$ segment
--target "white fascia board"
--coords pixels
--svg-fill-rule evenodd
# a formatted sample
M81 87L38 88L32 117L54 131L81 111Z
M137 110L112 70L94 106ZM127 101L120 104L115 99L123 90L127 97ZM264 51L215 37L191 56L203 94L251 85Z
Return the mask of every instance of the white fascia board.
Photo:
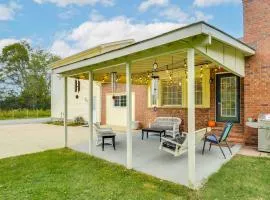
M132 54L152 48L164 45L169 43L174 42L190 37L201 34L202 27L202 23L199 23L194 25L186 27L185 28L170 32L147 40L136 43L118 50L114 50L85 60L74 63L54 69L55 74L56 73L62 73L73 70L83 67L87 66L91 66L100 63Z
M210 35L220 41L224 43L234 47L238 49L244 53L244 55L249 56L253 55L255 54L255 50L234 38L223 32L206 24L202 24L202 33L209 35Z

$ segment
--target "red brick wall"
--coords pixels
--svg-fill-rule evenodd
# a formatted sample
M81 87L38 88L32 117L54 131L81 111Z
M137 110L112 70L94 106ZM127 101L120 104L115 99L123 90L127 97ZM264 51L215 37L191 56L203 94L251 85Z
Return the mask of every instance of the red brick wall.
M135 120L140 121L143 127L147 127L149 123L152 123L155 119L156 117L161 116L167 116L178 117L182 119L183 121L182 129L187 130L187 109L185 108L181 109L177 108L158 108L156 112L151 108L148 108L148 101L147 99L148 95L148 91L147 86L141 85L132 85L132 92L135 92ZM196 109L196 127L197 129L201 128L206 127L207 123L209 119L209 109ZM102 87L102 101L101 118L101 122L102 124L106 124L106 95L107 93L111 93L111 85L109 84L103 84ZM125 91L125 84L118 84L118 87L116 93L126 92Z
M154 121L156 117L160 116L177 117L181 118L183 120L182 124L180 128L185 131L187 131L187 108L159 108L154 112L152 108L148 108L148 102L147 98L148 94L147 86L141 85L132 85L132 92L135 92L135 120L140 121L143 127L148 127L148 125ZM196 129L198 129L206 127L208 120L215 120L215 80L210 87L210 102L211 108L196 108L195 112L196 122ZM241 95L241 124L235 124L230 137L230 141L241 143L243 143L243 119L244 115L243 110L244 104L243 99L243 95ZM102 124L106 124L106 94L111 92L111 84L102 84L102 107L101 120ZM125 84L118 84L117 93L125 92ZM243 79L241 79L241 94L243 94ZM211 72L211 77L215 77L215 73L213 69ZM224 123L218 123L218 125L222 127Z
M244 42L249 44L255 48L256 48L256 55L251 57L246 60L246 76L244 80L244 99L245 103L244 108L244 120L246 121L248 117L257 118L260 112L266 113L270 113L270 0L243 0L244 14ZM245 127L245 136L246 144L257 144L257 130L251 128Z

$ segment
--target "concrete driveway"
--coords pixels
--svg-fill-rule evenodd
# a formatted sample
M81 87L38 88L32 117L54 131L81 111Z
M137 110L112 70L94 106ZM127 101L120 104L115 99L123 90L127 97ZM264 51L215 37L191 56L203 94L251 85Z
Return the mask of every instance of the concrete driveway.
M0 158L2 158L19 155L31 153L38 152L50 149L60 148L64 147L64 129L62 126L58 126L43 124L16 124L11 125L0 125ZM87 141L88 137L88 128L80 127L69 127L69 139L68 137L69 146L77 145Z

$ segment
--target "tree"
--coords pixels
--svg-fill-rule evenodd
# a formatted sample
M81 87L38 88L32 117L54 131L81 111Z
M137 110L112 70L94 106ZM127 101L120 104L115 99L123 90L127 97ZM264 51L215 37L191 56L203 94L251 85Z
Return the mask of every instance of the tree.
M2 55L0 57L0 61L2 66L0 70L0 80L2 84L5 88L2 88L6 91L11 91L18 94L22 91L26 84L27 78L29 59L29 52L31 51L30 46L25 42L21 42L23 43L17 43L4 47L2 51Z
M59 59L59 57L51 54L40 49L34 51L27 42L23 42L10 45L4 48L0 57L0 84L2 87L2 95L0 98L1 103L0 108L4 108L3 107L11 104L6 101L14 101L14 98L16 98L16 104L15 105L21 108L41 108L46 109L50 107L50 73L49 64Z

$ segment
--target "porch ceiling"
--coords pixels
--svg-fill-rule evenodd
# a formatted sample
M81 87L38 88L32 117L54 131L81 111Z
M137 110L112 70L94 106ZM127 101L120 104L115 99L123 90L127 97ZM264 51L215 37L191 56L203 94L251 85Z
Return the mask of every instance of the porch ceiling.
M169 54L163 55L156 57L151 57L144 59L139 60L132 62L132 66L131 71L133 76L143 76L145 77L152 72L153 68L153 63L158 63L158 71L164 71L168 68L171 72L171 70L177 71L186 69L184 65L186 60L187 49L182 49L182 50ZM114 66L106 67L94 70L94 81L102 81L109 82L110 73L115 72L120 76L121 76L121 80L118 82L125 83L125 79L126 71L125 64L122 64ZM207 68L214 68L217 66L204 56L196 52L195 57L195 65L198 67L202 66L205 68L207 64ZM82 79L88 79L88 72L84 73L77 74L71 77Z
M209 62L215 65L221 66L225 69L240 76L244 76L245 56L249 56L255 54L254 50L243 43L223 32L203 22L199 22L161 35L153 38L130 45L126 47L115 50L87 59L53 69L54 73L62 74L65 76L78 76L85 77L85 74L91 70L95 72L95 79L100 80L104 74L116 71L121 74L125 74L125 68L124 66L126 62L131 62L132 66L132 73L141 73L151 71L155 59L161 67L172 63L172 56L174 59L174 63L178 63L180 68L181 63L184 64L188 48L194 48L196 53L195 58L195 65L201 65Z

